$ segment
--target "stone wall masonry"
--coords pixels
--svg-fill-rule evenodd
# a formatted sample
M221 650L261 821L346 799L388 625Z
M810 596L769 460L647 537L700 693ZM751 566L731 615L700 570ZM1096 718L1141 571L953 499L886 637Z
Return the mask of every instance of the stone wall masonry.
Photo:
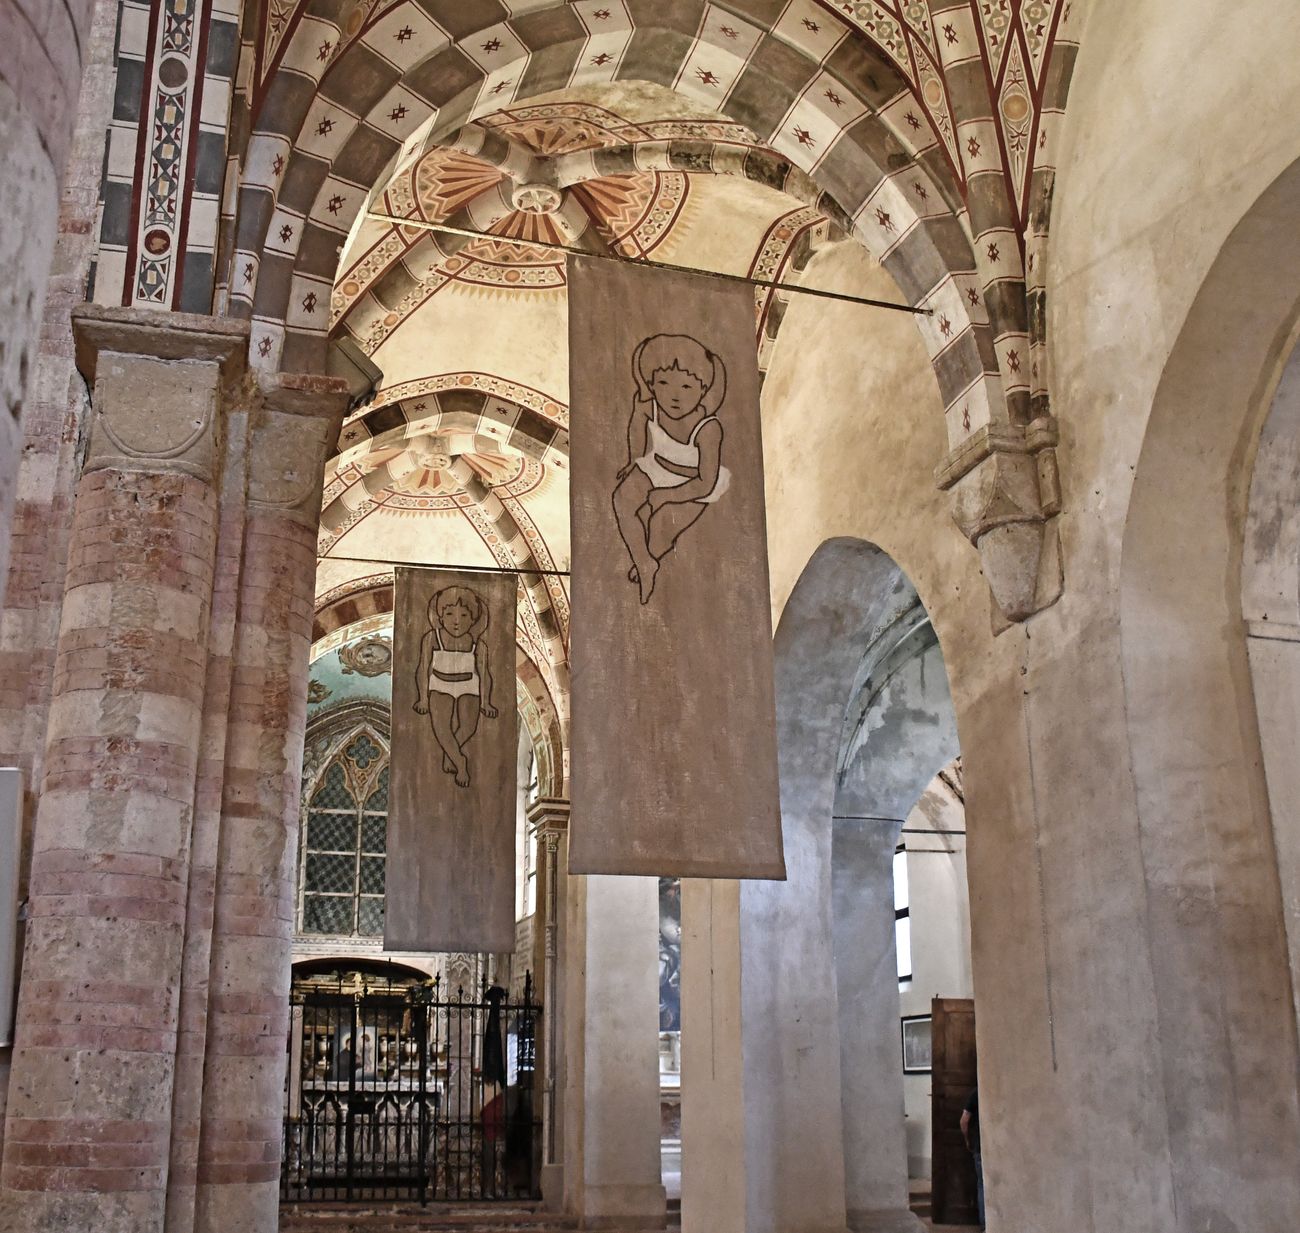
M10 525L17 491L22 444L24 404L30 394L41 341L41 325L52 255L60 227L59 190L72 141L84 61L94 61L103 48L102 31L91 30L95 0L11 0L0 8L0 164L6 172L0 183L0 285L0 318L6 325L0 347L0 599L7 570ZM116 10L116 4L104 3L101 8Z

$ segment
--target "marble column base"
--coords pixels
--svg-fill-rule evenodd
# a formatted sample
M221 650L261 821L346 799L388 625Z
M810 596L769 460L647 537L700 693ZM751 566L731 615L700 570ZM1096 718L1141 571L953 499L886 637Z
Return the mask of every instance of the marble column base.
M615 1184L589 1185L584 1187L581 1227L585 1229L663 1229L666 1224L666 1193L662 1184Z
M851 1211L847 1213L847 1225L851 1233L922 1233L925 1227L919 1218L910 1209L882 1209Z

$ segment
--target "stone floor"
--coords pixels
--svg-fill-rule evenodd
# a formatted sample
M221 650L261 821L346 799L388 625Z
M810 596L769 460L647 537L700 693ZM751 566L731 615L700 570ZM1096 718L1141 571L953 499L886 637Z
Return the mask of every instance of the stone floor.
M578 1227L576 1220L552 1215L527 1206L492 1205L441 1206L422 1209L408 1205L378 1207L358 1205L331 1205L288 1207L282 1209L280 1233L454 1233L458 1230L475 1233L565 1233ZM972 1226L935 1225L925 1214L925 1205L914 1200L914 1211L918 1208L924 1228L928 1230L971 1230ZM679 1213L670 1209L669 1230L680 1226Z

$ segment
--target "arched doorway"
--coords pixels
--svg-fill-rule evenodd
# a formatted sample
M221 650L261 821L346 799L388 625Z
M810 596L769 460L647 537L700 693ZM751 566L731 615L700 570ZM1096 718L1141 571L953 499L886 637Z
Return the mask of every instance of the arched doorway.
M788 875L785 883L749 883L740 892L748 1213L752 1228L778 1230L797 1219L814 1228L856 1227L882 1229L917 1227L909 1213L894 920L893 862L902 823L937 771L955 756L956 730L946 685L909 697L902 680L921 669L937 640L912 585L890 556L865 541L845 538L825 542L808 563L783 611L775 638L778 742ZM863 722L882 714L891 679L898 716L893 751L858 762ZM906 718L928 692L929 722ZM941 655L930 664L943 677Z

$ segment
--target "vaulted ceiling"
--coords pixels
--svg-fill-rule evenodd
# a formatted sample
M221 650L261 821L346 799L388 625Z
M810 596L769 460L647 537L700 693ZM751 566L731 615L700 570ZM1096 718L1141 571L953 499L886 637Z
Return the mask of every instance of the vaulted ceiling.
M772 185L793 172L766 173L781 163L742 125L702 114L662 87L579 92L489 114L451 146L434 145L400 161L376 191L341 253L330 305L333 334L352 337L384 373L373 400L344 424L338 453L326 472L317 596L324 604L389 586L394 561L519 569L520 704L535 709L538 726L564 725L568 626L568 364L565 253L522 242L541 241L731 274L789 279L834 230L822 212ZM755 288L755 335L769 351L783 303L773 288ZM710 150L710 159L678 170L666 154L674 146ZM459 230L491 232L491 239L429 229L452 219Z

